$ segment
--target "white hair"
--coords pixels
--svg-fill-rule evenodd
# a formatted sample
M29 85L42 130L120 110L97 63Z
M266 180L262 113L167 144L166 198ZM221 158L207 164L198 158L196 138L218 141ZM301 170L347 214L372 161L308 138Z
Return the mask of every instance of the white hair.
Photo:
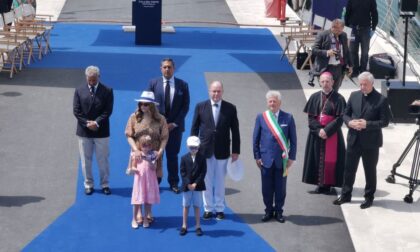
M374 77L370 72L366 71L358 75L358 79L359 81L362 80L367 80L372 84L373 84L375 79L374 78Z
M269 90L266 94L266 99L268 100L270 98L274 97L278 99L280 102L281 98L281 94L280 91L274 90Z
M95 76L99 77L100 76L100 72L99 67L91 65L93 66L88 66L85 71L85 73L86 77L90 77Z

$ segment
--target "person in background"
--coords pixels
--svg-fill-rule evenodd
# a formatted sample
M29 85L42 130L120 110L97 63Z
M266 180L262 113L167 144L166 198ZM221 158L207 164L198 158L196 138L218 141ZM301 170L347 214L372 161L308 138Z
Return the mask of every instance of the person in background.
M317 34L312 50L313 54L315 57L314 70L311 74L318 76L326 71L330 72L333 76L334 83L332 88L337 92L338 92L343 80L346 69L350 75L352 72L352 65L348 45L347 35L343 32L344 24L340 19L333 20L331 29L323 31Z
M348 0L346 7L346 10L344 18L345 22L345 25L352 28L352 37L355 37L350 42L350 49L352 61L354 67L352 77L357 77L361 73L367 70L371 32L375 31L376 27L378 23L378 16L376 0ZM360 62L359 59L359 47L361 50Z

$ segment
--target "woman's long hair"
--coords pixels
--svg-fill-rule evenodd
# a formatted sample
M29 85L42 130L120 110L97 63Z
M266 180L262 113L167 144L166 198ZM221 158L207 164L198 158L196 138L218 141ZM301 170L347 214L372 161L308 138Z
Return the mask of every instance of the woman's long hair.
M151 114L151 117L153 121L160 122L160 114L157 109L154 103L148 103L149 110ZM137 109L135 113L137 122L141 122L144 116L144 112L142 111L140 106L141 102L139 102L138 105Z

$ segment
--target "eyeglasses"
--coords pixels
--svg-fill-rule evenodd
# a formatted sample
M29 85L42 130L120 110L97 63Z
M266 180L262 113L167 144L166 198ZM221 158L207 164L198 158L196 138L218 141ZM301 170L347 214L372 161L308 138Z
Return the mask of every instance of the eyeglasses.
M139 106L143 106L148 107L149 105L149 103L139 103Z
M198 150L199 148L200 147L193 146L189 146L189 149L192 150Z

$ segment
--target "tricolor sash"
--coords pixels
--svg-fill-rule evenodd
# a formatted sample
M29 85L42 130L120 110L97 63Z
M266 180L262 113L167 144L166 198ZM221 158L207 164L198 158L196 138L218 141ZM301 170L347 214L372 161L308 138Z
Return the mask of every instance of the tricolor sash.
M262 114L265 122L273 135L280 146L283 152L282 156L283 160L283 177L287 177L287 171L286 167L289 156L288 153L289 147L289 143L277 121L273 113L269 110L267 110Z

